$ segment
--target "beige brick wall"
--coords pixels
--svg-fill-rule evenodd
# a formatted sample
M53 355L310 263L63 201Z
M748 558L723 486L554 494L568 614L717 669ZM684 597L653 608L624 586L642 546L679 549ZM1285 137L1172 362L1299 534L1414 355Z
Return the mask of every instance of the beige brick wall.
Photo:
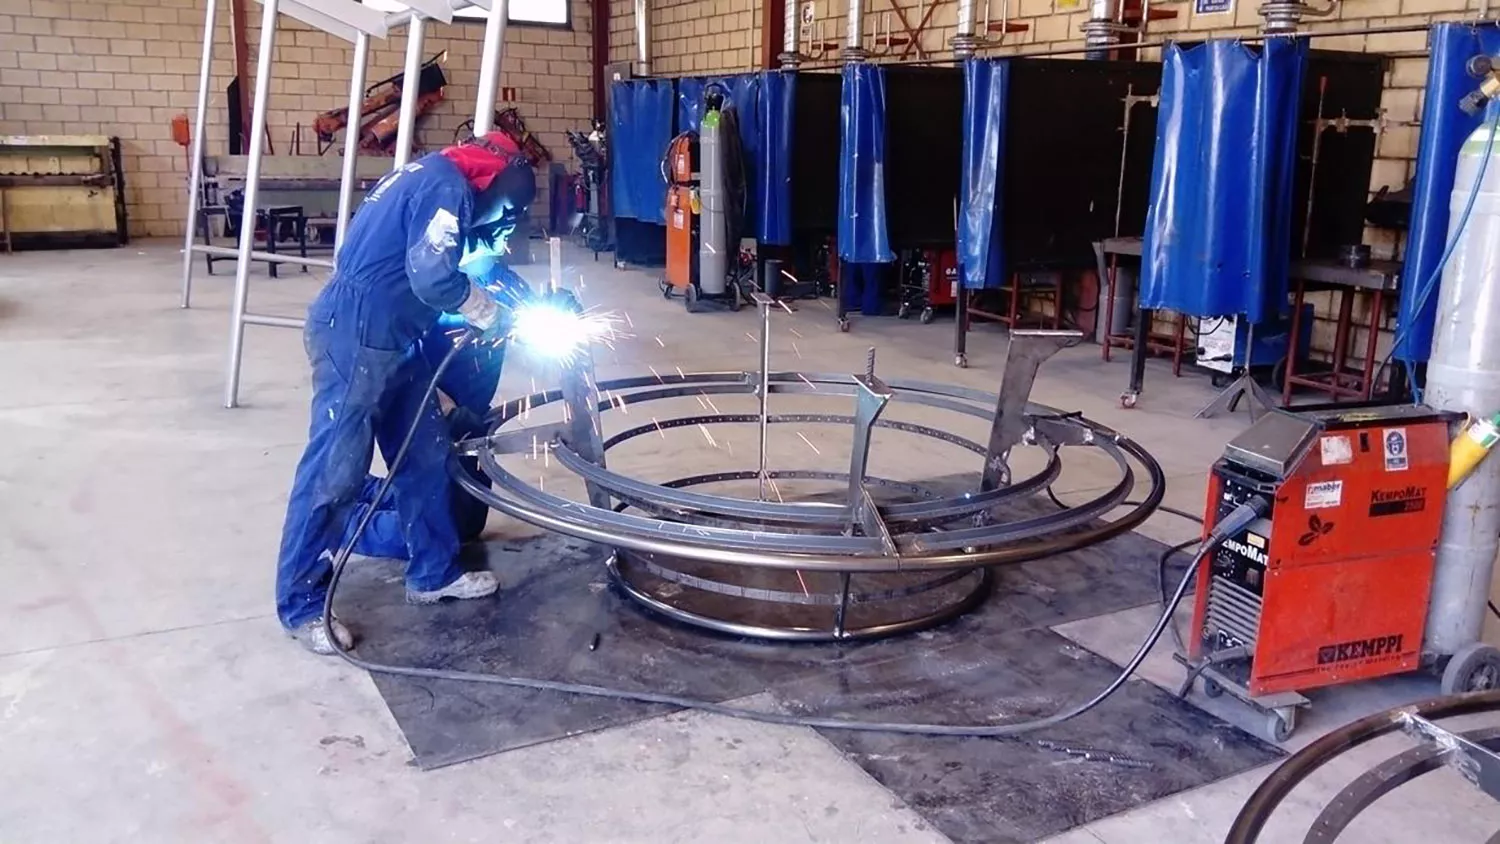
M730 73L751 71L759 68L761 0L652 0L651 17L652 70L654 75L676 76ZM633 60L636 56L634 6L633 0L611 0L610 61Z
M186 177L186 154L170 137L171 116L191 110L195 101L203 22L202 0L0 0L0 133L102 133L122 138L131 232L136 235L176 235L182 232ZM572 160L563 130L586 126L592 110L589 0L574 0L573 30L518 26L508 28L501 85L518 89L514 104L558 161ZM346 104L352 46L283 16L278 31L268 125L277 154L288 154L294 126L302 124L304 154L317 150L310 126L319 112ZM458 125L473 116L483 23L429 25L425 53L449 50L447 98L421 122L416 142L432 149L448 143ZM209 153L227 153L227 117L224 90L233 75L228 3L220 3L209 115ZM400 72L403 58L404 35L373 43L368 77L372 82ZM253 75L259 31L260 5L249 4L250 71Z

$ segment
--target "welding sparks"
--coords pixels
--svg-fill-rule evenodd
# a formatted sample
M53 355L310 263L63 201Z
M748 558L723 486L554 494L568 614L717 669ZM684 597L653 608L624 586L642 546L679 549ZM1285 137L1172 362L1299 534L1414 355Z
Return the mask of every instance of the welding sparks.
M821 455L821 451L803 434L801 432L797 432L797 436L810 448L817 454Z
M704 424L699 423L698 426L712 448L717 448L718 445L711 435L707 428Z
M754 335L747 331L744 335L752 342L758 342L758 339Z
M809 380L805 375L799 372L797 376L815 391L819 390L818 389L817 385Z
M655 341L661 348L665 348L665 344L662 339L659 335L654 337Z
M800 352L796 343L791 343L792 347L797 358L799 359L803 358Z
M654 417L652 417L651 420L655 426L658 433L662 439L666 439L664 432L661 425L658 420Z
M794 328L787 327L791 334L801 339L803 338L803 335Z
M655 368L655 367L648 364L648 368L656 378L660 384L665 382L659 372Z
M795 571L798 580L804 592L804 595L810 595L810 592L806 583L800 570Z
M543 444L542 451L544 464L544 468L550 468L550 441Z
M613 313L588 309L581 312L544 299L523 303L512 310L513 323L510 335L517 344L543 357L565 362L580 353L588 346L595 342L611 343L618 332L615 327L618 319Z
M675 370L677 374L680 379L687 380L684 372L680 366L674 366Z
M719 409L715 406L711 399L705 394L702 394L702 400L706 403L708 408L712 409L715 414L720 413Z
M785 503L783 498L775 481L769 474L763 472L762 477L777 499L779 503Z
M621 311L621 315L629 328L633 330L634 328L633 322L629 315L627 311Z

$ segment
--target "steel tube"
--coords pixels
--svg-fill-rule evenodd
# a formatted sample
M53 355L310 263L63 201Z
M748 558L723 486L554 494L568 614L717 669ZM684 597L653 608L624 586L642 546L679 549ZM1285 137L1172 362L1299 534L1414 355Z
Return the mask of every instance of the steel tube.
M840 60L844 63L862 62L869 56L868 52L863 46L865 0L850 0L846 20L846 34L845 45L840 52Z
M273 253L260 250L252 250L249 255L252 260L328 269L332 269L335 265L332 261L314 258L306 258L299 256L280 253ZM242 253L236 248L232 248L199 244L195 244L190 251L196 254L203 254L227 257L239 257Z
M298 318L285 317L273 315L246 313L244 317L244 323L272 327L280 327L300 329L305 328L305 320Z
M649 76L651 72L650 27L650 0L634 0L634 19L636 42L636 62L635 73L640 76Z
M403 76L403 84L399 111L400 115L396 142L393 155L393 169L404 167L410 159L416 120L416 108L419 97L419 86L425 30L425 19L417 15L411 21L408 29Z
M491 130L494 116L494 105L497 98L498 84L503 63L504 45L508 24L509 0L495 0L488 14L483 44L475 110L473 133L475 137L482 137Z
M794 70L802 60L799 52L800 22L798 14L800 3L796 0L784 0L783 29L783 51L778 58L782 67Z
M357 180L357 165L363 113L362 109L365 93L370 36L362 32L356 37L351 72L345 134L344 154L337 210L334 251L335 259L343 243L352 209L354 191Z
M206 131L206 115L208 104L217 4L217 0L206 0L205 18L194 128L189 169L188 199L185 220L182 285L180 308L187 309L191 307L192 267L193 251L199 212L199 199L203 174L203 159Z
M974 0L958 0L956 15L957 21L955 35L949 40L956 60L960 61L974 55L978 45L975 32Z
M223 405L229 409L237 406L243 350L246 308L249 290L249 274L254 247L261 168L266 134L266 117L276 33L279 0L263 0L263 11L259 39L248 163L243 198L242 221L238 246L227 378Z
M767 445L770 374L769 370L770 356L770 309L772 301L763 299L760 303L761 317L761 335L759 339L761 368L758 387L759 409L758 471L759 475L759 496L762 501L766 496Z

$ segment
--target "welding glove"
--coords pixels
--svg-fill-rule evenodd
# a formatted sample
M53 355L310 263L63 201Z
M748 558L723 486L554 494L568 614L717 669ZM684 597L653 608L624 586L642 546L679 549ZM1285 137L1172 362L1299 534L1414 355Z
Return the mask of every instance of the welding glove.
M479 342L495 342L503 333L500 306L491 293L481 285L471 279L469 292L463 303L458 307L458 312L468 324L480 334Z

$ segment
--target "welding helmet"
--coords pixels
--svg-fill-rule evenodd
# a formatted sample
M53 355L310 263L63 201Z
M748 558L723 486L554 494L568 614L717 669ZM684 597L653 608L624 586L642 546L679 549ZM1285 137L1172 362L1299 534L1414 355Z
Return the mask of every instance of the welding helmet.
M524 163L515 163L503 170L482 190L475 195L467 246L475 251L500 255L506 253L508 240L526 216L536 191L535 177L531 167Z

